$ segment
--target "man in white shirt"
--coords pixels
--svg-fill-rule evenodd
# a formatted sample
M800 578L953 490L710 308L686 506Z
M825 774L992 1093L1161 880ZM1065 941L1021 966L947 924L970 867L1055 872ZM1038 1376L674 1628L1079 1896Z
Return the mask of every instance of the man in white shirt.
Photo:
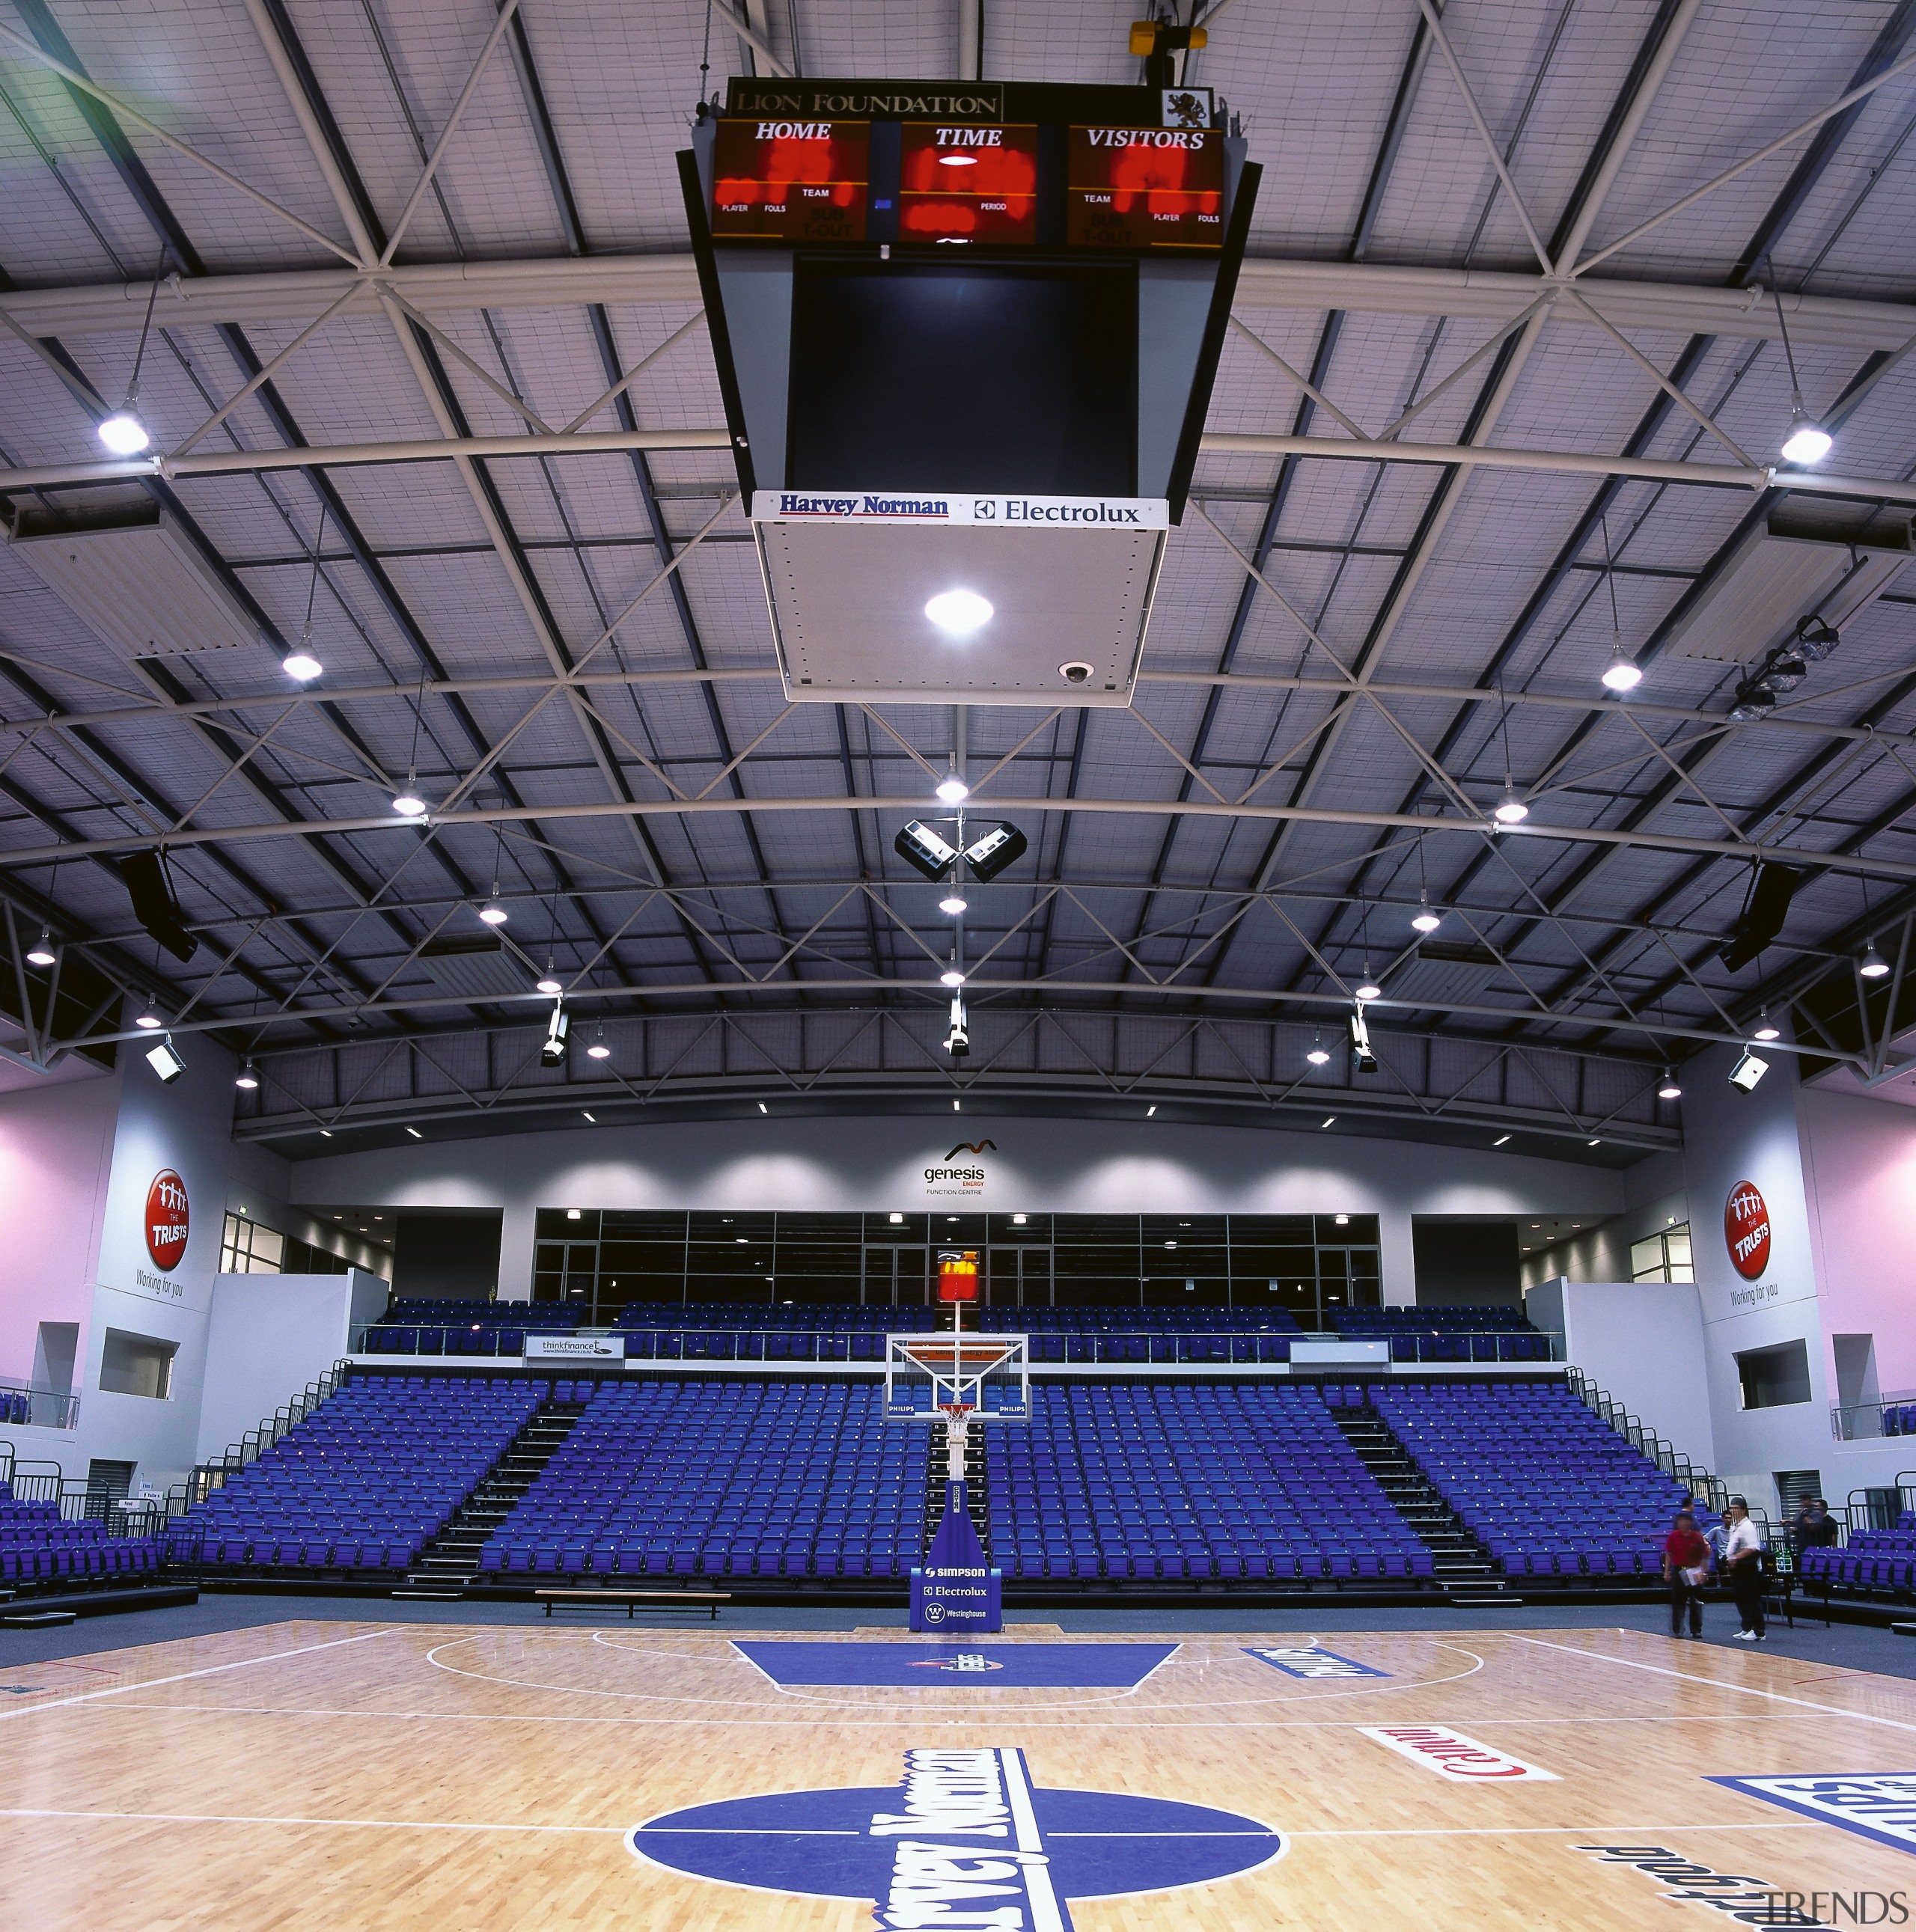
M1727 1570L1742 1627L1736 1636L1737 1641L1761 1642L1766 1633L1762 1595L1761 1539L1755 1525L1749 1519L1745 1497L1736 1494L1728 1498L1726 1513L1727 1532L1723 1546L1723 1565Z

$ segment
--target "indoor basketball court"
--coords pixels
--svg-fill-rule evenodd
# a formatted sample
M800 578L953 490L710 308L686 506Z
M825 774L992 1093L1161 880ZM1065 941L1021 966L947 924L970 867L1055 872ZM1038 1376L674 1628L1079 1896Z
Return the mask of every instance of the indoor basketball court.
M7 1892L19 1922L41 1926L281 1924L290 1906L315 1928L426 1923L860 1928L1113 1928L1412 1922L1438 1928L1609 1928L1662 1922L1668 1900L1734 1913L1740 1924L1833 1924L1828 1893L1906 1894L1916 1693L1907 1682L1595 1628L1068 1639L1041 1625L961 1646L911 1642L890 1629L797 1634L295 1622L5 1674ZM1789 1892L1823 1893L1818 1913L1784 1905Z
M1916 0L0 0L0 1931L1221 1932L1905 1924L1916 1857Z

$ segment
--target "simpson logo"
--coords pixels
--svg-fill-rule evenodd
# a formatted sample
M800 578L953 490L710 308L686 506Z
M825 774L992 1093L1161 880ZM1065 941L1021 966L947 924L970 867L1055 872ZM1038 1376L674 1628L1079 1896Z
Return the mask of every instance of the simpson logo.
M1523 1780L1559 1781L1557 1774L1500 1752L1459 1732L1441 1726L1390 1726L1374 1727L1359 1726L1361 1733L1454 1782L1507 1783Z
M1287 1675L1301 1678L1388 1678L1390 1674L1315 1646L1246 1647L1246 1654Z
M1714 1778L1710 1781L1908 1852L1916 1853L1916 1772Z
M641 1860L677 1872L764 1892L874 1902L872 1921L883 1932L1072 1932L1068 1903L1217 1882L1254 1870L1283 1856L1286 1843L1279 1832L1250 1816L1179 1801L1035 1786L1018 1749L926 1748L907 1750L898 1785L773 1794L721 1802L659 1816L630 1832L626 1844Z
M1738 1274L1748 1281L1757 1279L1768 1265L1771 1250L1771 1222L1764 1198L1752 1183L1740 1180L1731 1190L1725 1204L1724 1219L1725 1240L1732 1264Z
M144 1231L146 1248L155 1265L164 1272L176 1268L183 1257L188 1242L190 1224L189 1202L183 1180L176 1171L167 1168L156 1175L150 1184L144 1208Z

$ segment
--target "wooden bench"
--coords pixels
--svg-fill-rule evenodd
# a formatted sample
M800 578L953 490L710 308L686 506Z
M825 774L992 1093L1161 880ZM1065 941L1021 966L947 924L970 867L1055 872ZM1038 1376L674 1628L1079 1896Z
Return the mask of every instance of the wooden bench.
M731 1600L731 1593L682 1590L638 1590L575 1588L536 1590L534 1600L545 1602L546 1616L549 1619L555 1606L585 1608L624 1605L629 1621L638 1608L665 1610L694 1606L709 1607L711 1620L716 1622L720 1606Z

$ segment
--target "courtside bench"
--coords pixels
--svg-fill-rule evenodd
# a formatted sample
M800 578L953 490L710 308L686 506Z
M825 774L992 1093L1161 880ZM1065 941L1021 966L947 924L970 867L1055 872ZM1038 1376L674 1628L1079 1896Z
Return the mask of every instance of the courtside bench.
M711 1620L716 1622L720 1606L732 1600L729 1592L680 1590L633 1590L611 1588L543 1588L535 1592L535 1600L545 1603L546 1616L550 1618L555 1606L581 1608L625 1606L629 1621L638 1608L666 1610L695 1606L709 1608Z

